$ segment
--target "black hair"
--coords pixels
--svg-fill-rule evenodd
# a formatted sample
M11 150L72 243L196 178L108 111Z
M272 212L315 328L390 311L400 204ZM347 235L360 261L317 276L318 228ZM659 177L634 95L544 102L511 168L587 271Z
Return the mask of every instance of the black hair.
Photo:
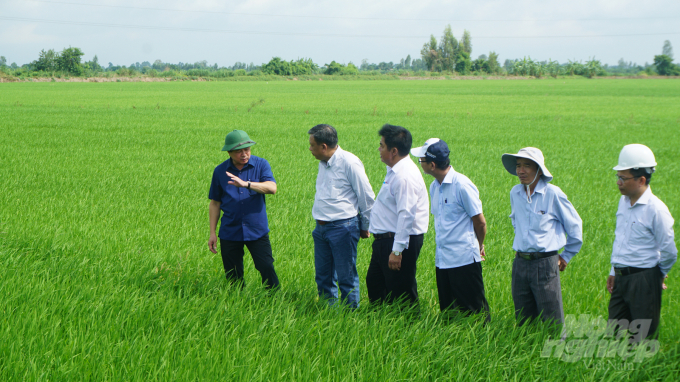
M330 125L326 124L318 124L309 130L308 134L312 135L317 144L325 144L331 149L336 147L338 142L337 132L335 128Z
M438 161L430 160L430 158L426 157L425 158L425 162L430 163L434 163L437 170L444 170L448 168L450 165L450 160L448 157L446 160L442 161Z
M649 185L651 180L652 174L653 173L647 173L647 172L645 168L641 168L635 169L631 168L629 170L632 176L637 177L635 178L641 177L645 177L646 183L646 185Z
M410 132L406 129L404 127L386 124L379 130L378 134L384 138L385 144L388 149L396 148L400 156L407 156L412 146L412 137Z

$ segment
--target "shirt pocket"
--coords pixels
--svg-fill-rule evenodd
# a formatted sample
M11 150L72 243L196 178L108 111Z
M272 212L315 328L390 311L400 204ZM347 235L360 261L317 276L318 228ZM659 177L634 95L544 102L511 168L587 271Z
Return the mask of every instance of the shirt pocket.
M531 213L530 217L531 221L531 229L536 232L546 232L550 230L552 225L553 216L547 213Z
M442 208L444 216L444 221L455 221L459 219L461 214L465 213L464 209L457 203L443 203Z
M389 184L385 183L384 182L380 190L376 199L376 201L380 201L383 205L388 206L392 206L390 205L396 204L392 195L389 189Z
M630 232L630 237L632 242L637 243L643 244L647 244L653 241L653 236L651 230L647 227L643 225L640 221L635 220L631 223Z
M342 188L343 187L343 183L342 179L340 179L336 178L329 181L330 182L329 195L331 199L337 199L340 197Z

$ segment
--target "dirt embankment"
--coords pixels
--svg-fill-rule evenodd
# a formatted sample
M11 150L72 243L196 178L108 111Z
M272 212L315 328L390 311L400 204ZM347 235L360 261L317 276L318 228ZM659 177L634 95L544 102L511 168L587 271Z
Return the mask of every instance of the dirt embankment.
M22 79L14 77L0 76L0 83L13 82L93 82L97 83L104 82L162 82L177 81L178 79L163 77L99 77L83 78L77 77L63 78L41 77L30 77ZM510 80L553 79L551 76L545 76L540 78L519 76L441 76L429 77L406 76L397 78L400 80L410 81L419 80ZM605 77L596 77L593 79L680 79L680 76L607 76ZM219 81L218 79L206 78L183 78L178 81L190 81L194 82L213 81ZM298 78L283 79L289 81L297 81ZM560 79L573 77L558 77ZM361 80L360 76L357 80Z

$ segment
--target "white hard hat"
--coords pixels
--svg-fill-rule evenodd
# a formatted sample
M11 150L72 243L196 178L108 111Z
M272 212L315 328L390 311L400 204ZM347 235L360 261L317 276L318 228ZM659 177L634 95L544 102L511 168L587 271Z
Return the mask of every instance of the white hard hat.
M517 175L516 170L517 158L525 158L534 161L542 171L542 177L546 182L550 182L553 178L545 165L544 157L540 149L532 147L526 147L519 150L518 154L511 154L507 153L502 155L502 161L504 166L509 173L516 176Z
M632 169L637 169L644 168L649 173L653 173L657 164L653 152L647 146L640 144L631 144L623 147L619 156L618 165L612 169L618 171Z

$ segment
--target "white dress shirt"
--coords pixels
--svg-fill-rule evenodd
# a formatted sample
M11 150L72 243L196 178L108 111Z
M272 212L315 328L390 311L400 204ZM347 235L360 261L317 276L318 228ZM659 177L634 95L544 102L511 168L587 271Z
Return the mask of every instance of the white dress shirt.
M369 231L374 234L380 234L390 232L395 233L393 251L401 252L409 246L409 235L417 235L424 234L427 230L429 221L428 210L429 205L427 191L424 181L419 169L409 157L405 157L392 167L387 166L387 171L385 179L377 197L373 208Z
M431 204L431 211L434 216L436 236L435 266L440 269L449 269L463 266L476 262L481 262L480 250L473 223L471 218L482 213L482 205L477 187L464 175L457 172L450 166L449 170L441 185L436 178L430 186Z
M562 190L558 187L547 183L540 177L532 196L532 203L528 203L524 185L520 184L513 187L510 194L512 212L510 216L515 232L515 236L513 244L513 250L521 252L546 252L557 251L564 247L564 251L559 255L568 263L574 255L579 252L582 245L582 220Z
M614 276L614 267L652 268L658 264L663 274L667 274L677 259L677 250L674 240L673 219L667 207L659 198L652 194L650 186L632 207L629 196L621 196L616 215L617 222L611 259L612 267L609 275Z
M363 164L355 155L338 147L332 157L327 161L320 161L316 183L316 193L312 212L314 220L331 221L346 219L357 216L361 212L361 230L368 230L371 212L374 202L375 195L367 178Z

